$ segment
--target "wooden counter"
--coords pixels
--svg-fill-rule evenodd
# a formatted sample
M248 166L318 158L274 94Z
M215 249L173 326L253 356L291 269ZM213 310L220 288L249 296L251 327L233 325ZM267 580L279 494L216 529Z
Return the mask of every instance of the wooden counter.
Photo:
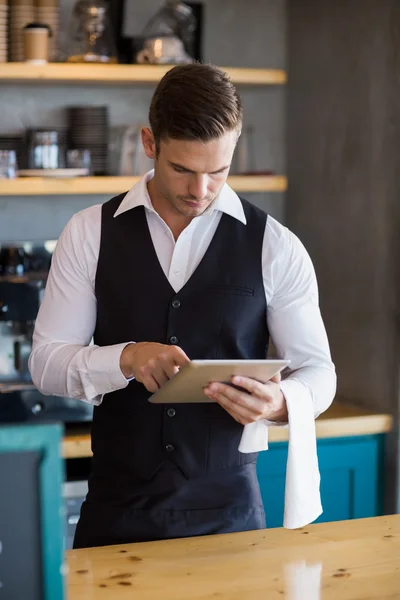
M294 531L278 529L158 542L76 550L67 552L68 574L68 600L251 600L275 600L283 598L295 600L393 600L400 597L400 515L313 525Z
M334 402L330 408L322 415L316 421L317 438L328 438L385 433L390 431L392 427L392 415L375 413L353 406L338 402ZM92 456L90 444L90 435L87 428L68 435L64 438L62 453L65 458L73 458L88 457ZM269 427L269 439L272 442L283 441L288 441L288 432L287 428L277 427Z

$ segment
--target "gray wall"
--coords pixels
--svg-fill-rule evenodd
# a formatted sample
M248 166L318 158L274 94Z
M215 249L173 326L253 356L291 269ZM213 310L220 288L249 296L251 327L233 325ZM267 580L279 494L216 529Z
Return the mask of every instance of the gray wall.
M204 59L223 66L237 66L283 68L286 64L285 14L286 4L285 0L205 0ZM124 86L8 85L0 84L0 134L19 132L27 127L58 126L65 124L64 106L78 104L107 104L110 108L111 126L146 122L148 107L154 87L150 86ZM106 196L0 197L0 243L15 240L30 240L55 239L73 213L93 204L107 200ZM258 88L240 88L245 106L245 121L255 127L256 169L272 169L279 173L285 173L285 87L262 87ZM155 11L161 3L157 0L128 0L127 12L126 33L137 34L145 22ZM284 194L271 193L267 194L250 194L246 196L278 219L284 220ZM70 0L61 0L62 23L66 24L74 2Z
M288 105L288 166L289 186L287 208L288 225L303 239L313 258L320 284L322 309L338 374L338 395L367 408L394 414L396 425L399 419L400 313L400 206L398 193L400 181L400 113L399 102L400 36L399 32L400 6L398 0L290 0L288 4L289 74ZM396 431L389 441L391 448L388 458L388 483L393 489L398 453Z

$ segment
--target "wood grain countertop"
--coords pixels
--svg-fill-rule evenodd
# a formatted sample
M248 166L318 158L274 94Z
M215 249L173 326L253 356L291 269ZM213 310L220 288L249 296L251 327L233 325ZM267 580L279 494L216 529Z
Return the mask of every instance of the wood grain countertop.
M67 584L69 600L234 600L393 600L400 597L400 514L394 516L318 524L296 530L276 529L166 541L67 551L67 562L69 569Z
M335 401L328 410L319 417L316 422L317 438L327 438L388 433L392 428L392 415L372 412L343 402ZM88 457L92 456L89 427L87 426L65 436L63 443L62 451L64 458L75 458ZM283 427L269 427L269 442L288 441L288 429Z

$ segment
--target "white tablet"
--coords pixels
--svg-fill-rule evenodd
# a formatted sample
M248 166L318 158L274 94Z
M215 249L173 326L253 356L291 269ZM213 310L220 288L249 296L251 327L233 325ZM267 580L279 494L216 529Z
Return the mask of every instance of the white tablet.
M196 403L215 402L204 394L204 388L212 381L230 383L233 375L249 377L265 383L291 363L287 360L193 360L180 370L173 378L168 381L155 393L148 400L153 403Z

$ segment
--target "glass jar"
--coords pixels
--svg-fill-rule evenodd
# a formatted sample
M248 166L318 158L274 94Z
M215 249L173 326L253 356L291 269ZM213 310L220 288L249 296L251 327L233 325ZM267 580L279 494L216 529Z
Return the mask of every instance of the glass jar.
M28 168L36 170L39 169L56 169L65 168L65 156L66 150L65 139L65 135L57 131L35 130L28 130L29 153L28 158Z
M193 62L194 38L197 22L192 9L184 3L176 0L166 0L165 2L147 24L142 32L141 37L143 40L143 48L136 56L137 63L152 63L156 64L169 63L184 63Z
M111 22L108 13L108 4L103 0L78 0L73 9L68 28L67 41L67 62L87 62L114 63L118 62L114 35L112 29Z
M17 172L16 151L12 150L0 150L0 179L12 179L17 176Z

